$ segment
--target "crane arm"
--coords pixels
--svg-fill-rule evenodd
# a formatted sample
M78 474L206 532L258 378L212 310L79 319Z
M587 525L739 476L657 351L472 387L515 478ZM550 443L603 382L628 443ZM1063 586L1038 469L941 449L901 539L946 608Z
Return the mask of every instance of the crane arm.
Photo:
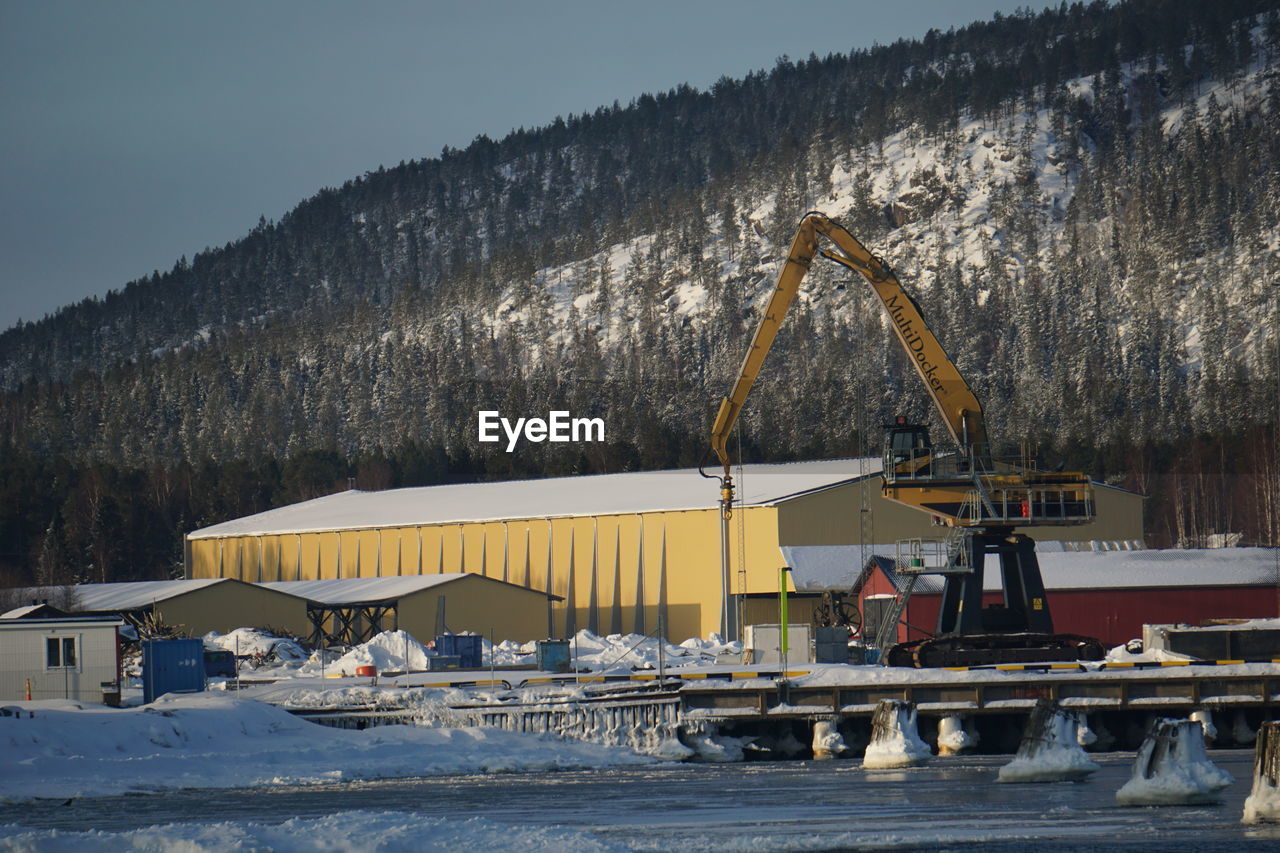
M889 268L843 227L820 212L811 212L803 218L781 270L774 291L764 311L730 393L722 399L711 430L710 447L724 467L724 484L731 484L727 441L789 308L816 255L820 255L859 273L866 279L890 317L895 334L924 383L950 434L964 453L986 452L987 439L984 413L980 402L925 322L919 308ZM819 248L819 234L834 244L836 252Z

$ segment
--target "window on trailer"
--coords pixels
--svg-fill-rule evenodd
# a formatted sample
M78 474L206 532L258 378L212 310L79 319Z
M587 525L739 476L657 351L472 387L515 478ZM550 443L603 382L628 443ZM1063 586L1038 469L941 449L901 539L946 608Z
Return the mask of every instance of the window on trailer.
M77 667L78 656L77 651L77 637L47 637L46 642L46 669L73 669Z

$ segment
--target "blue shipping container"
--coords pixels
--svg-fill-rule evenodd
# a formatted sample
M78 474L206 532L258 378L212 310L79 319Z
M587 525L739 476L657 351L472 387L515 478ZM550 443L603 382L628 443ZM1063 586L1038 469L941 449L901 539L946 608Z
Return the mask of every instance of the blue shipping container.
M144 702L151 703L159 696L173 692L199 692L204 690L206 685L203 641L199 639L172 639L168 640L151 640L142 642Z
M570 645L568 640L554 639L536 641L536 658L537 668L542 671L562 673L570 671Z
M437 654L449 656L458 656L460 660L459 667L465 669L481 668L482 664L482 637L478 635L462 635L448 634L436 636L435 647Z

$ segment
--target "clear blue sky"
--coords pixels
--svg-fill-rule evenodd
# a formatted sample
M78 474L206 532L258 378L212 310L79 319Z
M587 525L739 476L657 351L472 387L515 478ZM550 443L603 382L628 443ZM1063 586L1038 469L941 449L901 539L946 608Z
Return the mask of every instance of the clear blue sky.
M0 0L0 211L0 330L125 283L245 234L262 215L273 220L321 188L402 160L436 156L445 145L464 147L481 132L497 138L509 131L685 83L704 89L719 78L772 67L777 57L842 52L961 25L1043 1L949 0L762 2L758 0L650 0L622 3L605 0L473 0L469 2L332 2L325 0L221 0L217 2Z

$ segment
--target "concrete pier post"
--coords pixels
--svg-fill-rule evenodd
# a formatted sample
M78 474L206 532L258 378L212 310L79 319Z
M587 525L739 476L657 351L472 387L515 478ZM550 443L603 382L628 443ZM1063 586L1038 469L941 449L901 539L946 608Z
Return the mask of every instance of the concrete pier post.
M1231 784L1233 777L1210 762L1205 750L1203 727L1195 720L1161 718L1153 723L1137 753L1130 780L1117 791L1116 798L1121 805L1176 805L1217 802L1219 792Z
M871 739L864 756L863 765L864 769L880 769L904 767L925 763L933 754L928 746L918 735L916 708L913 703L894 699L886 699L879 702L873 717Z
M1243 823L1280 822L1280 722L1265 722L1256 733L1252 791L1244 804Z
M1013 760L1001 768L997 777L997 782L1041 782L1078 781L1101 768L1090 760L1078 741L1078 721L1074 713L1062 709L1056 702L1043 698L1038 700L1029 718L1018 750Z
M965 728L964 721L959 715L950 715L940 718L938 726L938 756L948 756L959 755L971 750L977 739Z
M814 759L823 760L834 759L848 749L834 719L820 719L813 723L812 751Z
M1190 713L1190 720L1201 723L1206 746L1211 746L1217 738L1218 732L1213 720L1213 715L1211 711L1207 709L1199 709Z

